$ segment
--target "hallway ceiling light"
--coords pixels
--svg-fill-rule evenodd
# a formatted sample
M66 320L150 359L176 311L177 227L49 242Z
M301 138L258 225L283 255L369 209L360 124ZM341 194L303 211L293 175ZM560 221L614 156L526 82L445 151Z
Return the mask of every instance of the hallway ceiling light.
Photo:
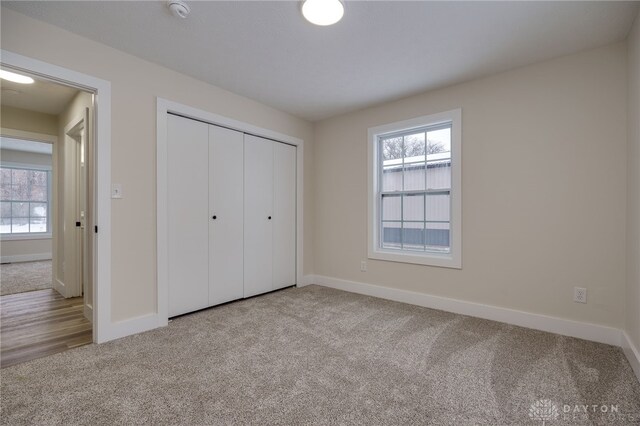
M308 21L316 25L325 26L332 25L341 20L344 14L344 3L340 0L304 0L302 4L302 14Z
M0 78L9 81L21 84L30 84L34 83L34 79L30 77L11 72L4 70L0 70Z
M182 0L168 0L167 4L173 16L184 19L190 14L191 10L189 6Z

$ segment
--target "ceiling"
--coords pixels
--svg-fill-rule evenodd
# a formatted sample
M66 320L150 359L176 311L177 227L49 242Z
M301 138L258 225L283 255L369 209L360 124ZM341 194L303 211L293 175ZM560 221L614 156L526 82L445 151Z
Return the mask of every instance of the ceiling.
M332 27L318 27L308 23L301 17L299 1L190 1L191 14L186 20L171 17L164 1L97 2L3 1L4 6L137 56L267 104L305 119L313 121L440 87L625 39L640 6L640 2L441 2L347 1L344 19Z
M47 114L56 115L60 114L78 92L78 90L70 87L40 79L34 76L31 77L36 81L32 84L21 84L12 82L5 80L0 80L1 95L0 100L1 105L13 107Z

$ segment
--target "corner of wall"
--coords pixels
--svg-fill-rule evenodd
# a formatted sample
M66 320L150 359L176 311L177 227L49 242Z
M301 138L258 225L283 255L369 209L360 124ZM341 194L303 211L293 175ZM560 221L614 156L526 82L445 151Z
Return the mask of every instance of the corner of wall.
M626 240L626 271L625 322L622 345L626 355L636 374L640 380L640 261L640 197L640 33L640 12L636 18L627 38L627 103L627 135L628 139L627 150L627 181Z

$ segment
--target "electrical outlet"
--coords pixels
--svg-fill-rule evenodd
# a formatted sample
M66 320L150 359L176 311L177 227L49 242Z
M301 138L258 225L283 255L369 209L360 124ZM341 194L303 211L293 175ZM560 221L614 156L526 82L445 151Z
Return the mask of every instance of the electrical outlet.
M578 287L574 287L574 302L581 303L587 303L587 289L585 288Z
M361 260L361 264L360 266L361 272L366 272L367 270L367 262L363 260L362 262Z

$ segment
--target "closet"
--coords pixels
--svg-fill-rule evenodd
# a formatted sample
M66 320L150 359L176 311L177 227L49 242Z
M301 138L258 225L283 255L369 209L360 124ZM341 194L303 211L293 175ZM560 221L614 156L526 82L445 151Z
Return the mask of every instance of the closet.
M168 152L168 251L169 317L179 315L230 301L252 296L296 284L296 147L206 123L169 114L167 132Z

